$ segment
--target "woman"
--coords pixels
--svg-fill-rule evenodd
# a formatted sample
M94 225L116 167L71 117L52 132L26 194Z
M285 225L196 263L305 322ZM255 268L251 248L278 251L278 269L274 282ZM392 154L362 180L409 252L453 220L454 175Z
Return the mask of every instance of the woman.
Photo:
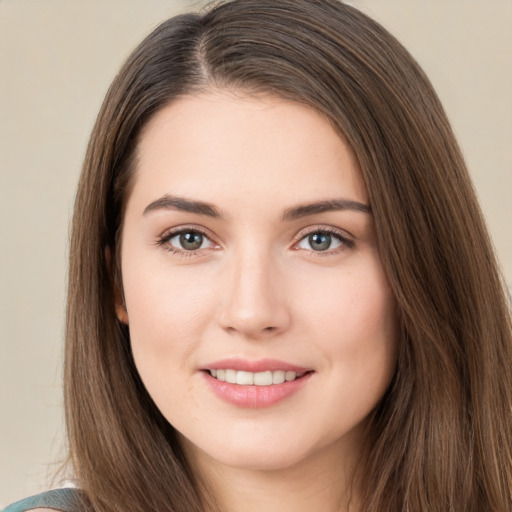
M355 9L332 0L237 0L221 4L202 15L182 15L159 26L132 54L110 88L92 134L76 199L70 258L65 390L71 465L80 491L58 491L6 510L48 506L62 510L135 511L299 510L352 511L508 511L512 508L511 361L512 349L510 314L484 223L462 158L442 108L427 78L406 50L380 26Z

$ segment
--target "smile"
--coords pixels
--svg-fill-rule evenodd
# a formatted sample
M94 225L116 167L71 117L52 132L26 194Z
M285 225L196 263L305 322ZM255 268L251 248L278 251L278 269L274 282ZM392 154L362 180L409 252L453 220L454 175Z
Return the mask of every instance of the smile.
M297 367L280 362L267 360L265 367L263 361L256 363L243 362L232 360L230 365L226 360L223 364L216 363L214 368L205 368L201 373L207 385L214 394L223 401L240 408L262 408L269 407L290 398L301 390L311 379L315 371L309 369ZM245 369L234 369L231 365L241 367Z
M210 375L219 381L245 386L249 385L260 386L269 386L293 381L303 376L307 372L298 373L294 371L286 371L282 370L254 372L229 369L211 369L209 370Z

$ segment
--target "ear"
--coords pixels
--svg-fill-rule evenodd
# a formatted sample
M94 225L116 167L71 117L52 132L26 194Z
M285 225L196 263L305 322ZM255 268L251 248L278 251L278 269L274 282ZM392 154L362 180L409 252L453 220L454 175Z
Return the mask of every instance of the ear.
M121 294L115 285L114 291L116 315L119 321L123 324L128 325L128 316L127 311L122 298Z
M118 279L116 279L114 270L112 262L112 255L110 247L107 246L105 249L105 255L107 266L109 272L110 280L114 295L115 308L116 312L117 319L123 324L128 325L128 316L122 292L118 283Z

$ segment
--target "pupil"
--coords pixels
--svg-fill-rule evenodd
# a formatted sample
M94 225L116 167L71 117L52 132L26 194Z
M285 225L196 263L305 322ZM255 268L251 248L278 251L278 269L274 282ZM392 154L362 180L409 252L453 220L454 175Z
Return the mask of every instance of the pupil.
M331 243L331 237L329 234L321 233L316 233L309 236L309 242L313 248L319 251L325 251L330 247Z
M203 235L199 233L190 232L184 233L180 235L180 243L184 249L193 250L199 249L202 244Z

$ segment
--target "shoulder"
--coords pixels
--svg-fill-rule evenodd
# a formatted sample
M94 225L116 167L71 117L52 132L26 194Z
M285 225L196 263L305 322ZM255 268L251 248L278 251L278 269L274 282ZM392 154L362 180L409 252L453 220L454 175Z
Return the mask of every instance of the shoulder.
M80 490L73 488L64 488L60 489L56 489L41 493L18 501L6 507L2 512L24 512L28 511L35 512L53 512L57 511L64 512L80 512L85 510L84 505L85 501Z

